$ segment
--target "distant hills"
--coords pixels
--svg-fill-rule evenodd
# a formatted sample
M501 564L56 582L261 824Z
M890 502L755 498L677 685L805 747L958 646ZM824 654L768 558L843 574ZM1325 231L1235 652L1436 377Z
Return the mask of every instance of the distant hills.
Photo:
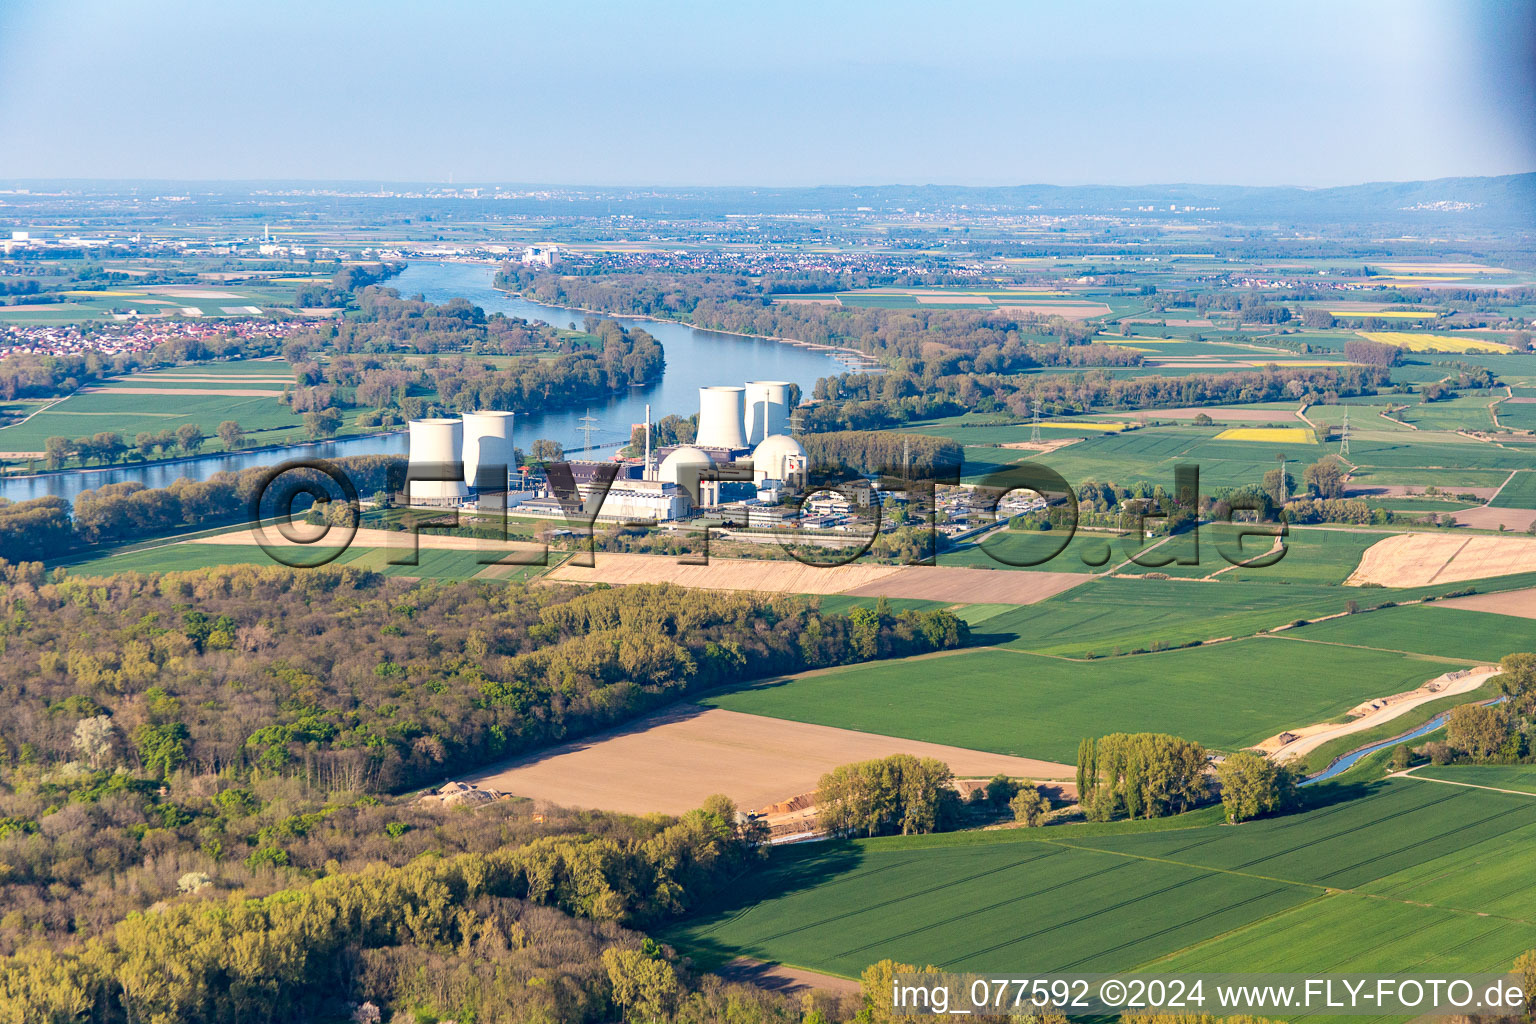
M981 215L1137 215L1145 219L1199 219L1271 227L1398 225L1404 230L1454 234L1457 228L1536 228L1536 172L1490 177L1453 177L1426 181L1380 182L1325 188L1183 184L971 187L936 185L890 185L798 187L661 187L578 186L499 183L383 183L376 181L16 181L0 183L4 205L22 209L93 201L185 195L200 206L239 207L250 217L252 205L343 209L355 214L403 203L421 210L443 204L458 212L481 207L487 213L589 217L622 214L638 218L715 218L809 214L868 216L969 211Z

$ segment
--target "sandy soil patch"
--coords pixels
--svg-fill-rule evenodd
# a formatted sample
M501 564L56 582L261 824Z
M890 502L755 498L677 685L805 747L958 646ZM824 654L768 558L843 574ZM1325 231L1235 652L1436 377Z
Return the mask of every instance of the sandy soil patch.
M1390 587L1409 587L1440 583L1465 581L1536 570L1536 538L1487 536L1462 537L1422 533L1410 533L1389 537L1378 542L1364 552L1358 566L1345 585L1376 583Z
M1351 721L1344 723L1325 723L1303 727L1266 739L1254 748L1277 760L1287 760L1302 756L1336 738L1368 730L1392 720L1427 702L1475 690L1498 672L1497 668L1484 667L1459 675L1455 672L1442 675L1413 690L1363 703L1350 711Z
M1021 304L1009 303L1005 305L999 303L996 308L1000 312L1015 314L1033 314L1045 316L1058 315L1068 319L1082 319L1109 314L1111 310L1108 306L1101 303L1093 304L1065 304L1035 303Z
M543 545L527 542L506 541L468 537L443 535L424 531L418 537L421 548L435 550L515 551L540 552L545 550ZM412 549L411 536L408 532L365 528L357 530L351 542L351 547L381 548L405 551ZM192 544L235 545L252 545L258 543L256 530L240 530L181 542ZM294 542L286 541L274 527L268 527L264 535L272 545L294 546ZM303 536L318 535L322 528L297 523L294 531L304 531ZM342 535L339 531L336 535L338 541Z
M935 566L900 567L895 574L846 591L848 595L912 598L961 603L983 603L1032 604L1066 591L1086 581L1090 574Z
M1492 507L1479 507L1454 513L1455 522L1478 529L1497 530L1501 525L1510 531L1523 532L1536 520L1536 510Z
M1018 450L1024 450L1047 453L1081 442L1080 438L1071 437L1038 441L1021 441L1004 443L998 446L1003 449Z
M747 957L738 957L713 972L729 981L749 984L785 995L795 996L818 989L840 993L858 994L861 990L861 982L795 967L768 963Z
M598 552L592 568L563 565L549 574L548 579L566 582L623 584L670 583L702 589L737 590L777 593L838 594L901 571L893 566L854 564L825 568L809 566L793 560L769 561L712 558L707 565L682 565L672 556Z
M708 795L724 792L745 809L757 809L815 789L822 775L841 764L904 753L943 760L957 775L988 777L999 773L1035 779L1073 778L1074 766L727 711L683 704L643 718L625 728L560 746L463 779L472 784L565 806L595 808L638 814L653 812L679 813L698 806Z
M208 395L232 397L279 397L284 393L280 390L266 389L232 388L178 388L120 387L90 387L81 389L82 393L110 393L114 394L183 396L194 395Z
M1536 619L1536 588L1498 593L1480 594L1437 601L1436 606L1460 608L1532 619Z

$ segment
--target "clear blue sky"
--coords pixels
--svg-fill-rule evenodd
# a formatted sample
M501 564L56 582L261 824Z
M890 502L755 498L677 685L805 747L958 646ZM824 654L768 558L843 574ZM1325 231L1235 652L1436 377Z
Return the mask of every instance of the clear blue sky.
M1180 182L1320 185L1534 169L1531 4L1405 0L1375 3L1107 3L623 2L219 2L0 0L0 177L359 179L593 184L1104 183Z

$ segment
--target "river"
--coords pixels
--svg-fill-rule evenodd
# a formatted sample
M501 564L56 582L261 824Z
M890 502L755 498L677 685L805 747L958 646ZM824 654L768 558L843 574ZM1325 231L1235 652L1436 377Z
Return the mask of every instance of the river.
M593 445L627 440L631 425L643 421L647 402L655 419L674 412L686 416L698 412L698 387L720 384L739 384L752 379L783 380L799 384L807 395L818 378L843 372L848 368L825 352L776 342L701 330L680 324L622 317L605 317L645 329L663 343L667 365L660 380L591 405ZM406 453L407 443L404 432L309 444L277 450L207 456L186 460L52 474L0 481L0 497L18 501L54 494L72 500L82 491L121 481L138 481L152 488L167 486L178 478L205 479L217 472L273 465L291 458L330 458L353 455ZM580 323L589 313L527 301L492 288L495 267L486 264L416 260L388 283L406 297L420 295L437 304L460 296L486 310L563 327ZM586 444L581 421L588 411L586 406L518 417L515 424L515 443L526 450L536 438L555 439L571 450Z

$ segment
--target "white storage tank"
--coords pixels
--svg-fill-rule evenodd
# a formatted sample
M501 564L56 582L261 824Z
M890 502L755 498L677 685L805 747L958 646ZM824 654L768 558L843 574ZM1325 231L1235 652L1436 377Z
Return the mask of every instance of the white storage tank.
M695 444L700 447L711 448L740 449L747 447L744 422L744 388L739 386L712 386L700 388L700 419Z
M498 491L506 489L508 472L512 467L514 449L513 438L514 414L510 412L484 411L465 414L463 418L463 449L464 479L466 484L481 490Z
M456 418L431 418L409 421L409 450L408 463L412 472L448 478L444 480L411 479L408 485L408 502L413 504L453 505L462 502L467 496L461 463L463 443L463 421Z
M788 428L791 383L781 381L751 381L746 384L745 391L746 410L745 423L747 442L752 445L760 444L767 437L785 432Z

